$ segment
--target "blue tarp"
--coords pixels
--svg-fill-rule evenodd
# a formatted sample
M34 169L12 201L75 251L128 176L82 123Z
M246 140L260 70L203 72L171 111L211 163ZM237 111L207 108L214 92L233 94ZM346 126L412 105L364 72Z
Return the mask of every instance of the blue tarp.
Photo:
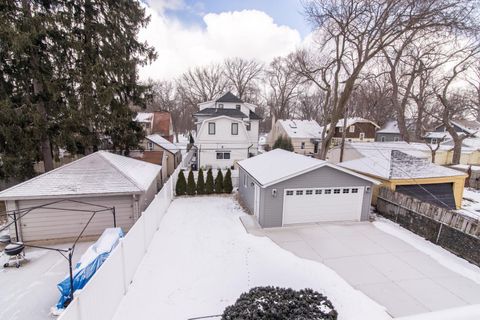
M108 228L103 232L101 236L94 244L90 246L80 259L80 260L76 265L73 271L73 286L74 290L82 289L100 267L107 258L112 250L117 246L119 239L123 237L124 234L121 228ZM61 296L56 306L57 309L63 309L69 300L71 291L70 286L70 278L68 274L57 286L61 294Z

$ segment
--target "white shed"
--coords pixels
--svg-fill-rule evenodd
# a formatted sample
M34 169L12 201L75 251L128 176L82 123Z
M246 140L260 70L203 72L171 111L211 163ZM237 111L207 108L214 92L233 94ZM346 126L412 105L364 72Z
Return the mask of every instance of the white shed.
M41 241L46 240L71 239L77 236L86 224L92 213L87 211L98 210L99 206L115 208L117 226L122 228L125 232L130 229L140 214L154 198L160 178L161 166L103 151L98 151L73 162L14 186L0 193L0 201L5 201L7 211L22 210L26 208L39 207L20 218L18 222L20 241ZM113 215L109 212L104 212L95 216L83 234L87 236L96 236L101 234L104 229L113 225ZM11 229L11 237L15 236L13 225ZM75 202L58 200L75 200ZM48 204L58 202L53 206Z

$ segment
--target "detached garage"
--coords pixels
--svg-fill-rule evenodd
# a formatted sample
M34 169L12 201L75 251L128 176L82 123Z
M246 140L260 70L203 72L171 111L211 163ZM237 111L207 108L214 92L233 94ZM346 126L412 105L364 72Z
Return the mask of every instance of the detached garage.
M115 208L116 224L125 231L129 230L142 212L154 198L160 178L161 166L156 165L107 152L99 151L27 181L0 192L0 201L5 201L7 212L21 212L22 217L18 219L19 240L23 241L64 240L75 238L87 223L93 212L102 208ZM105 228L113 226L113 212L107 210L101 214L96 214L85 231L84 236L96 236L101 234ZM10 229L11 237L16 237L13 224Z
M323 161L280 149L275 150L239 162L239 193L241 201L255 216L262 227L277 227L294 224L339 221L358 221L367 220L370 209L372 186L379 182L368 177Z

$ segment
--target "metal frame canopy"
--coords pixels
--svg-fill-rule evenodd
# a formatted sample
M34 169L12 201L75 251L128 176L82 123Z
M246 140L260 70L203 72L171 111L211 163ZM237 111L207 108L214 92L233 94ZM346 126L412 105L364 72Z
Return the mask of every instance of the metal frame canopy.
M97 213L105 213L110 212L113 216L113 227L116 228L116 217L115 206L109 207L72 199L59 199L42 205L18 209L3 211L12 221L8 223L0 229L0 232L10 228L13 224L15 228L15 242L10 242L14 244L22 244L26 247L29 247L55 251L61 254L64 258L68 260L69 266L70 288L70 299L67 304L73 300L74 289L73 286L73 253L74 255L76 245L83 235L90 223ZM64 249L28 244L23 242L19 242L18 220L37 209L45 209L57 211L70 211L91 213L89 219L75 239L71 247ZM87 205L92 207L92 210L69 208L62 208L55 205L66 202Z

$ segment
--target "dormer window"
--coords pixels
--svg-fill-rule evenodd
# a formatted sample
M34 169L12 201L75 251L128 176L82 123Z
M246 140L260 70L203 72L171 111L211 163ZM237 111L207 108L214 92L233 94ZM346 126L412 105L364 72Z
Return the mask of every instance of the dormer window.
M240 110L241 109L241 105L236 105L236 110Z

